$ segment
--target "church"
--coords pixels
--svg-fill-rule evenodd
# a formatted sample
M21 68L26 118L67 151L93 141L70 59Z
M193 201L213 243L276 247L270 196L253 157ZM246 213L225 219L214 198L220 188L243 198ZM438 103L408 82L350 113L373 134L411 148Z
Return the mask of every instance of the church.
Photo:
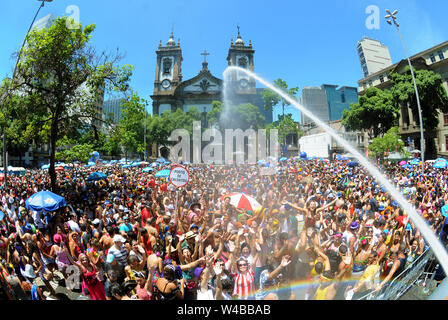
M161 41L156 54L157 59L154 91L151 97L153 102L153 115L159 115L168 110L175 111L179 108L186 112L193 107L197 107L200 112L208 112L212 109L212 101L222 101L223 80L212 75L208 67L207 52L201 53L204 57L202 68L196 76L187 80L183 80L182 73L182 50L179 41L175 43L173 32L171 32L170 38L164 47ZM256 82L243 72L232 72L229 81L233 89L232 103L239 104L251 103L259 108L260 112L265 118L267 124L272 122L272 110L266 111L261 96L262 88L256 88ZM242 38L238 27L237 41L231 42L227 57L228 66L237 66L254 72L254 51L251 41L246 45Z

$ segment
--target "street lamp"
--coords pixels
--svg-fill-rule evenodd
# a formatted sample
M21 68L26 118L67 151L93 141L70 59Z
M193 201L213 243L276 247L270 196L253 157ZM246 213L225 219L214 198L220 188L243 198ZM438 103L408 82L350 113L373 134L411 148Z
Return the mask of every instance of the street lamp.
M416 94L416 97L419 115L420 125L421 142L422 174L424 171L424 165L425 157L424 159L425 147L424 132L422 115L420 99L417 85L414 73L411 62L409 56L402 34L400 33L399 26L396 15L398 14L398 10L396 10L391 13L390 10L386 9L387 15L384 17L387 19L387 23L391 25L393 24L395 25L402 42L407 58L409 64L414 85Z
M38 15L41 9L45 4L45 2L51 2L54 0L37 0L41 2L41 3L30 25L18 54L13 73L11 81L7 85L4 95L0 98L0 105L2 104L9 94L9 91L11 87L13 88L17 70L17 67L21 57L28 35L31 30ZM4 126L3 131L3 158L4 180L4 187L7 188L7 174L8 176L7 164L6 153L7 155L6 146L6 129ZM7 119L7 108L5 108L5 119Z

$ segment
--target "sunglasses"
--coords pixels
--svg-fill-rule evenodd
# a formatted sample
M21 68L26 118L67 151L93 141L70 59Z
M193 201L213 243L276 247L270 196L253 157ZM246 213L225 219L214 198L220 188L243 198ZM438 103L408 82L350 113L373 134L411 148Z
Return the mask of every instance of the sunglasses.
M246 266L248 266L248 264L244 264L246 263L242 264L238 264L239 267Z

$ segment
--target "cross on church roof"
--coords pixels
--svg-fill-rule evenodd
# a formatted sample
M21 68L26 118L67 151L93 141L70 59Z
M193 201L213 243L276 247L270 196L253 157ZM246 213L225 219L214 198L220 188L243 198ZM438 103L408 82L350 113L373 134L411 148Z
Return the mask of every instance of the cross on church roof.
M209 53L208 53L205 49L203 53L200 54L204 56L204 63L208 62L206 60L206 56L211 54Z

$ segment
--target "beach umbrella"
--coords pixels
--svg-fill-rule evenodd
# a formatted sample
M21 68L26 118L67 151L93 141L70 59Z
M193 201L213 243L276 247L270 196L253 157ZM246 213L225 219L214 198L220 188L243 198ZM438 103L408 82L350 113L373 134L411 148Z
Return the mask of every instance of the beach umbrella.
M160 164L156 162L152 162L154 163L151 163L151 167L155 167L159 165Z
M42 166L41 169L49 169L50 165L48 164L46 164Z
M26 209L39 212L43 211L54 211L62 207L66 206L66 202L64 197L60 196L49 191L41 191L34 194L29 198L25 201Z
M60 166L59 166L55 168L55 171L60 172L64 171L65 170L64 167Z
M414 165L419 165L421 161L420 159L414 159L410 161L409 164Z
M150 167L146 167L141 171L146 172L150 172L154 171L154 168Z
M305 152L301 152L300 154L300 158L305 159L307 158L307 153Z
M287 157L283 157L279 159L279 161L283 161L282 162L287 160Z
M164 169L160 171L155 174L155 177L159 177L166 178L169 176L171 170L167 169Z
M162 158L158 158L156 161L156 162L163 163L167 162L167 160L165 158L161 157Z
M407 164L407 162L403 160L404 161L399 162L400 167L401 166Z
M242 193L230 193L220 197L223 202L225 197L230 197L230 203L236 207L241 209L253 211L261 207L261 204L257 202L254 198Z
M87 180L90 181L94 181L103 180L107 178L107 175L105 173L101 172L94 172L90 174Z
M444 159L438 159L434 162L433 166L434 168L443 169L447 168L448 164L448 161Z
M348 167L355 167L359 165L357 162L353 161L349 162L347 164Z

